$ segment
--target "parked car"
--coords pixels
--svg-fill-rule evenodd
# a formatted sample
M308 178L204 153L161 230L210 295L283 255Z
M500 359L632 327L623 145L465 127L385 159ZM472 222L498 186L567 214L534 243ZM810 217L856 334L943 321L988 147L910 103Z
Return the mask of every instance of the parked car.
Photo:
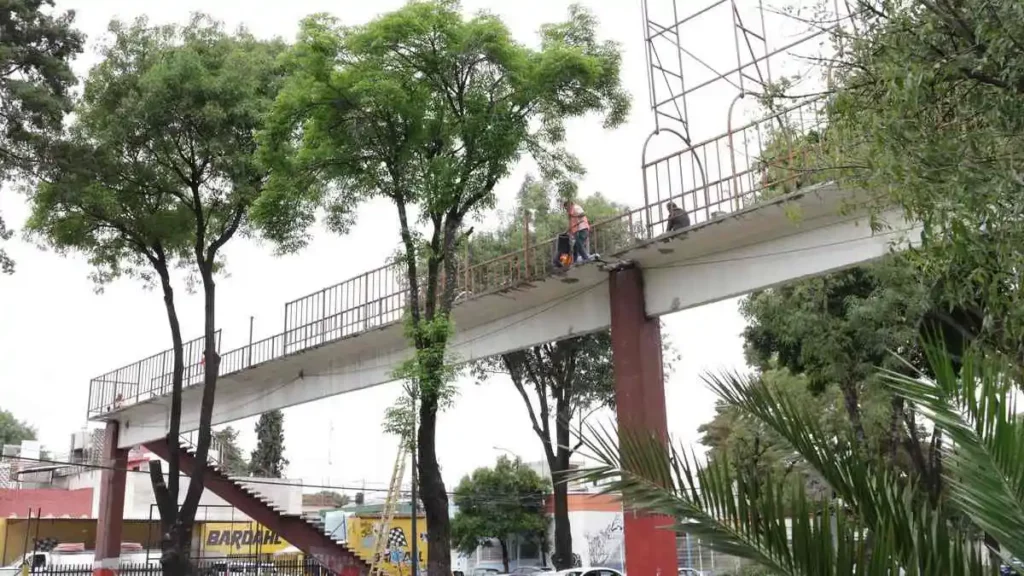
M92 576L95 556L93 551L85 551L84 546L72 551L59 550L29 552L21 558L6 566L0 568L0 576L20 576L22 567L28 565L29 572L50 571L58 571L61 575L72 576L79 574L83 576ZM146 565L159 569L160 551L153 551L137 550L133 548L128 551L123 551L120 560L122 566L126 565L136 568Z
M623 573L615 569L599 567L583 567L579 568L574 568L553 573L556 576L623 576Z

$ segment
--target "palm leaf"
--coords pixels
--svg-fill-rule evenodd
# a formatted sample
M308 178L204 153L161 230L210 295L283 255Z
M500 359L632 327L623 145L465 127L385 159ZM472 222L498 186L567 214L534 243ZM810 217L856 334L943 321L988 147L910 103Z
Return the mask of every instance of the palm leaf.
M832 436L824 430L816 414L811 414L792 398L770 387L759 385L757 377L727 374L705 376L705 382L725 401L758 420L788 442L807 464L825 479L835 494L859 520L863 529L875 534L873 546L877 546L884 535L892 541L891 554L899 566L910 573L935 574L979 574L982 569L979 559L967 552L974 549L970 535L953 530L943 508L929 506L918 493L916 486L895 475L891 470L868 458L852 444L849 436ZM876 548L872 548L872 560L880 553Z
M843 438L832 437L823 430L816 414L809 414L787 396L760 385L756 378L727 374L705 378L722 400L758 420L787 441L832 488L837 498L823 501L810 498L801 486L794 488L772 473L749 474L728 465L725 459L705 461L664 443L661 439L632 431L590 427L583 441L587 453L600 464L575 475L578 479L600 483L606 493L620 493L625 507L672 517L676 530L699 536L717 551L753 561L775 573L808 575L895 574L903 567L906 574L979 575L985 573L975 544L948 521L941 509L931 507L925 498L919 497L912 484L869 462Z
M1015 373L1011 366L1001 360L972 353L965 354L959 371L955 368L952 358L938 346L927 346L926 353L934 378L912 377L888 371L884 373L888 385L896 392L916 404L925 415L953 441L944 450L945 467L943 476L951 502L983 530L999 542L1002 556L1024 557L1024 426L1017 417L1013 384L1006 375Z
M699 537L715 551L753 561L778 574L808 575L851 574L855 565L862 557L860 539L844 537L855 532L847 512L829 502L814 501L799 487L794 492L784 479L771 474L757 479L734 471L723 460L701 463L697 458L647 435L590 426L583 440L587 454L601 464L575 474L575 479L600 483L604 492L621 494L625 508L667 516L674 520L673 529Z

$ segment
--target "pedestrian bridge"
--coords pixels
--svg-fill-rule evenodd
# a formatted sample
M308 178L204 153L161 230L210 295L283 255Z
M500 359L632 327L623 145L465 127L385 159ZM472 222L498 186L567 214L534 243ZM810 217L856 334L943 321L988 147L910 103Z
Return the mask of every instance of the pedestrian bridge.
M536 243L526 234L521 250L486 262L472 263L464 256L457 281L459 298L453 312L456 332L450 347L460 361L467 362L559 339L606 329L610 326L609 270L628 262L642 270L647 316L655 317L721 300L796 279L832 271L881 257L894 247L919 240L919 231L894 210L880 215L872 227L863 204L865 193L827 182L805 185L795 192L766 181L766 172L754 162L720 162L714 171L706 160L708 148L720 149L724 135L645 165L645 206L592 225L592 250L602 258L564 271L553 270L551 242ZM213 417L215 425L392 381L395 368L412 354L402 328L408 293L399 267L391 264L285 304L285 331L237 350L223 351ZM91 380L88 412L91 420L119 422L119 446L133 446L166 437L169 422L171 353L166 351ZM203 371L202 358L203 340L186 343L181 432L198 428ZM665 233L664 203L670 199L685 207L693 224L687 230ZM695 181L686 182L685 161L697 166ZM730 145L756 122L729 134ZM791 177L789 187L803 182Z

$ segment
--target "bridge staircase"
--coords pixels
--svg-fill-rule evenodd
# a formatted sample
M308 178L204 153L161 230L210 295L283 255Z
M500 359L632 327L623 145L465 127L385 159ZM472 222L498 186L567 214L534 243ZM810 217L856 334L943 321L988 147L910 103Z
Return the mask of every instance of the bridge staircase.
M210 462L203 482L206 488L266 528L275 532L288 542L303 551L307 557L313 557L333 574L341 576L367 576L371 569L367 560L348 547L342 540L344 535L333 536L326 533L322 522L318 520L312 521L299 514L291 514L274 503L270 499L240 482L232 479L214 462ZM182 472L191 475L195 469L197 461L195 446L186 439L179 443L179 461ZM166 439L147 443L146 448L166 460L171 452Z

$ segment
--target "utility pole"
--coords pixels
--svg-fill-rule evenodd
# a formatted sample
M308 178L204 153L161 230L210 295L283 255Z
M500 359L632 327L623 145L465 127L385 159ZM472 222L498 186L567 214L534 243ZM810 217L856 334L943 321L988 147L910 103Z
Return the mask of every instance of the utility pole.
M418 556L418 541L419 537L418 526L417 495L417 484L418 476L416 452L417 452L417 426L416 401L418 394L418 383L416 383L417 388L412 395L412 429L410 438L412 471L411 474L411 522L412 540L411 547L412 567L411 576L418 576L419 569Z

